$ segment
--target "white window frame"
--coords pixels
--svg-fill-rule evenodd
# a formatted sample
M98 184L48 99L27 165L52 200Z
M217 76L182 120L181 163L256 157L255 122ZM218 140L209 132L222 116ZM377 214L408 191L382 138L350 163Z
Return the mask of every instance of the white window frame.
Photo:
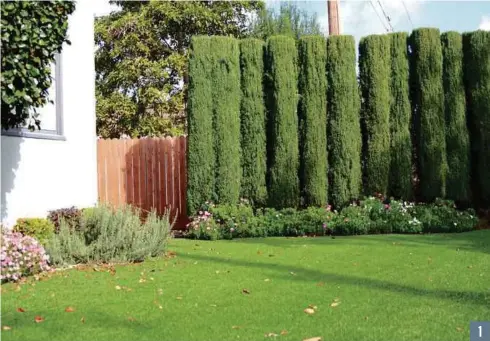
M62 62L62 54L55 54L55 72L54 76L55 80L55 103L56 125L56 129L44 129L31 131L27 128L13 128L6 130L2 130L1 135L8 136L13 136L26 138L30 138L65 141L66 137L64 136L63 121L63 107Z

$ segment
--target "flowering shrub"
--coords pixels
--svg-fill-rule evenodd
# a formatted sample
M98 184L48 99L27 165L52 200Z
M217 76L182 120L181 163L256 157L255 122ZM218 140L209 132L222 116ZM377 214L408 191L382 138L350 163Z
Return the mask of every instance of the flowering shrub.
M221 235L224 231L219 230L217 225L211 213L207 210L200 210L196 216L191 217L191 221L187 225L187 237L195 239L212 240L223 239Z
M452 201L437 200L435 203L427 205L389 199L379 196L367 198L353 203L339 212L331 210L330 206L321 208L312 207L302 210L298 210L290 208L279 210L268 208L254 210L247 202L242 200L239 205L217 205L207 202L199 213L194 216L188 226L186 237L198 239L228 239L240 237L297 236L348 235L387 233L425 233L448 232L461 232L473 230L478 221L473 210L457 211Z
M21 234L21 233L4 230L3 229L1 239L0 263L1 267L1 281L16 281L25 276L32 275L44 271L50 270L48 263L49 257L45 252L44 248L35 238Z

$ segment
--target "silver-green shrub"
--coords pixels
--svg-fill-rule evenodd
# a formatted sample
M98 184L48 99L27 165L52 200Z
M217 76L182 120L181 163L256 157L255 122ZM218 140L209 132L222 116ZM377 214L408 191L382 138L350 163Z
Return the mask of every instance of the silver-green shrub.
M142 261L147 258L160 255L165 252L172 225L168 213L159 218L154 211L149 214L143 222L141 218L141 213L139 209L129 206L114 209L107 206L99 206L83 211L79 228L74 230L66 221L61 220L59 233L52 236L46 247L51 258L51 262L56 265L63 265L94 262L133 262Z

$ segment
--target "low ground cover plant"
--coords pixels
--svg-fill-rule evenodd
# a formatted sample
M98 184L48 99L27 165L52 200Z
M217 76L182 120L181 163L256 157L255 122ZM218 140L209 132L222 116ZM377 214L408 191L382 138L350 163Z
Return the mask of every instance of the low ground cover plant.
M462 232L472 230L478 222L475 212L471 209L462 211L457 209L452 201L438 200L431 204L423 204L389 199L378 197L369 197L361 201L355 202L338 212L332 211L330 206L322 207L311 207L301 210L289 208L279 210L268 208L254 210L246 200L242 200L238 205L220 205L207 202L202 208L192 219L185 234L187 238L211 240L250 237L285 236L357 235L366 234L395 233L402 233L406 234L417 233Z

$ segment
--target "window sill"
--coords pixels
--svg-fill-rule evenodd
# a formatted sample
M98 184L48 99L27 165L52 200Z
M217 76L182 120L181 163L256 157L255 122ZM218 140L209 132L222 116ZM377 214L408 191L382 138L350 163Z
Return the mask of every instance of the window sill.
M38 131L32 131L34 132L23 130L9 130L5 131L2 131L1 135L4 136L20 137L25 138L29 138L49 140L66 141L66 137L64 135L60 135L53 131L42 130Z

